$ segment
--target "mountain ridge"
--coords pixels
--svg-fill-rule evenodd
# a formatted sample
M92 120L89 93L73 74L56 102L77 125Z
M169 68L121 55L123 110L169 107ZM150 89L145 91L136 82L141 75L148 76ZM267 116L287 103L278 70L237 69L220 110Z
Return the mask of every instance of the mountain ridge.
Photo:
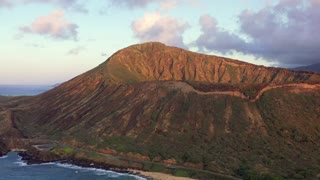
M179 48L167 46L163 44L155 42L129 46L117 52L100 65L95 69L102 71L108 82L117 81L122 83L129 82L160 80L171 80L194 81L198 81L212 83L279 83L305 81L312 81L314 74L307 72L297 72L282 68L265 67L226 58L211 55L207 55L184 50Z
M297 70L300 71L298 70L303 71L301 70L305 71L309 71L318 72L320 73L320 63L315 63L317 64L313 64L306 66L301 66L299 67L293 68L293 70Z

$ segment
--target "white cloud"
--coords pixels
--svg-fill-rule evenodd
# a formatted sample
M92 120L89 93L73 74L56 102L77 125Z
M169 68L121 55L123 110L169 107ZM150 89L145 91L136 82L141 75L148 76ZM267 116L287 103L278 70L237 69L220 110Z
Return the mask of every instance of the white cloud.
M153 13L148 13L146 14L141 18L133 22L131 26L135 36L136 37L142 42L153 41L157 41L162 42L167 44L181 47L185 47L183 42L182 33L190 26L186 23L184 23L172 17L164 16L157 12Z
M78 26L76 24L68 22L65 18L64 16L64 12L61 10L57 10L45 16L38 17L31 25L27 26L20 27L20 30L25 33L28 33L42 35L46 35L52 37L56 39L70 39L77 40L77 30Z

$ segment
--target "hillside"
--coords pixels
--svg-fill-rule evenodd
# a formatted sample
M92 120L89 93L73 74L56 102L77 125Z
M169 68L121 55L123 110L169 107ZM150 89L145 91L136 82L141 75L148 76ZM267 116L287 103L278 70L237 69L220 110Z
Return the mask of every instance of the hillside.
M309 72L298 72L285 69L264 67L225 58L195 53L157 43L147 43L131 46L117 52L99 66L45 93L27 100L6 105L12 109L14 125L25 137L51 139L82 148L119 156L142 160L178 165L195 169L221 173L244 178L254 177L315 178L320 172L319 158L320 136L320 74Z
M320 72L320 63L316 63L318 64L314 64L307 66L302 66L294 68L293 70L306 71Z

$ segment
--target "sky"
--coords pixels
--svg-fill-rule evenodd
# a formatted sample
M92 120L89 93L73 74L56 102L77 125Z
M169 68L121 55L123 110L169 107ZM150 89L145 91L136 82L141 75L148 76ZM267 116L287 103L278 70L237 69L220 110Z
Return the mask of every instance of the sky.
M155 41L197 52L223 56L265 66L292 67L320 63L320 40L319 36L320 22L320 0L89 0L0 0L0 84L52 84L64 82L99 65L115 52L130 45L151 41Z

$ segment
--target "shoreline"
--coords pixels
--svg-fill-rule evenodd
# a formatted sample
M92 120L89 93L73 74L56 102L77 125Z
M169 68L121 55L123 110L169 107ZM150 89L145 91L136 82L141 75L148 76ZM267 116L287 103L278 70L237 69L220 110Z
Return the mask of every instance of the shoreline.
M28 165L38 164L51 163L59 163L64 165L68 165L77 166L81 168L90 168L98 170L111 171L118 173L135 176L148 180L193 180L195 179L184 177L179 177L164 173L158 172L153 172L134 169L128 168L114 168L101 165L96 165L93 163L86 163L79 161L71 160L67 160L47 161L43 161L39 160L35 161L34 159L30 159L30 156L28 155L23 151L9 151L11 152L15 152L20 158L21 156L21 161L22 161ZM8 156L6 155L8 154L4 154L0 156L0 158Z
M148 180L180 180L203 179L223 179L238 180L239 178L230 175L195 169L179 166L169 166L163 163L126 158L98 152L92 150L84 149L60 143L55 141L36 139L20 139L18 146L12 146L1 151L4 156L9 152L15 152L22 157L22 161L29 165L56 162L78 166L86 168L93 168L112 171L114 172L135 175Z
M27 165L39 165L49 163L53 163L63 165L70 165L75 167L84 168L95 170L111 171L116 173L123 174L131 176L135 176L148 180L158 180L151 176L146 176L143 174L138 170L129 169L111 168L103 166L97 166L92 163L90 164L85 164L80 162L69 160L46 161L37 160L37 161L29 159L30 156L24 153L24 151L10 151L5 154L1 154L0 157L0 159L5 158L9 155L6 155L11 152L13 152L17 154L17 156L21 157L21 161Z

